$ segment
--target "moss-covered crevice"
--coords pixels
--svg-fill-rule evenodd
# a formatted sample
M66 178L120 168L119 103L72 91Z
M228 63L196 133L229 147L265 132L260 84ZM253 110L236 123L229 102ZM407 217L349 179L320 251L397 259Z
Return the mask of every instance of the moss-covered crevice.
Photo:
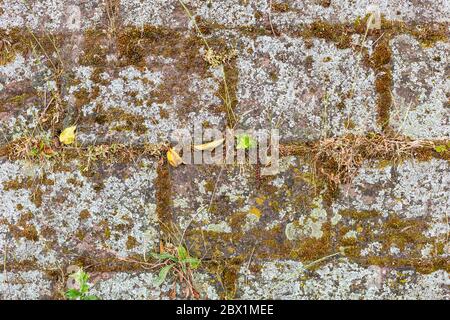
M448 141L444 140L414 140L408 137L397 134L387 129L387 133L380 133L370 132L364 136L350 134L325 140L319 140L301 143L280 144L280 156L286 156L295 155L309 163L312 171L312 177L316 183L319 190L327 190L323 198L328 206L339 195L339 191L341 183L350 183L362 165L367 162L372 163L386 162L398 164L411 159L422 161L428 161L433 158L449 161L450 151L437 152L436 146L447 145Z
M0 220L0 224L7 225L10 233L15 240L22 238L31 241L35 242L39 240L39 233L36 227L31 220L32 220L33 216L32 212L28 211L21 214L19 219L16 224L10 223L4 219Z
M375 84L375 90L377 94L377 105L378 123L382 130L386 132L389 128L390 112L393 98L392 88L393 86L391 57L392 55L389 45L389 37L386 36L376 44L370 61L375 72L376 79Z
M221 285L217 288L219 291L221 299L230 300L235 298L238 288L238 277L240 270L241 266L244 262L243 257L233 257L235 258L221 259L210 259L203 261L202 265L204 270L215 277L215 281L216 281Z
M121 65L145 65L145 56L152 54L157 56L170 57L176 54L181 42L182 36L179 32L168 28L156 26L145 25L141 28L131 27L126 27L118 31L116 41L117 48Z
M271 8L272 12L276 12L283 13L290 11L290 7L288 3L284 2L277 1L271 3Z
M336 241L339 246L345 247L345 256L351 260L365 266L376 265L381 267L400 268L407 268L414 269L422 273L429 273L440 269L450 271L450 262L437 252L442 245L442 240L432 237L425 236L425 232L428 228L428 222L422 218L411 218L407 219L392 213L380 223L381 216L379 212L373 211L360 211L347 209L340 212L343 220L339 224L336 236ZM376 243L380 245L379 253L363 253L371 243ZM421 250L430 245L435 249L429 257L422 257ZM400 254L394 255L390 250L393 248L398 248ZM355 237L347 237L349 230L355 233Z
M0 49L0 57L6 58L2 61L0 65L9 63L14 59L16 54L20 54L26 56L38 53L43 55L48 59L50 63L56 63L59 58L55 53L61 47L64 40L64 35L57 33L36 33L30 30L17 28L13 28L8 30L0 29L0 37L2 45Z
M233 59L230 63L226 63L223 67L223 80L220 84L217 93L218 97L222 100L221 112L225 114L227 119L227 127L233 128L238 121L239 117L239 114L235 114L234 110L235 110L238 103L237 93L239 73L236 64L236 59Z
M173 227L172 202L172 183L170 175L170 168L168 162L161 158L158 164L157 171L157 177L155 182L156 192L156 211L158 220L162 234L164 239L170 241L177 234L177 230Z
M112 108L105 110L101 110L95 114L93 121L100 125L111 124L110 130L119 132L126 131L126 132L133 131L140 135L144 135L148 130L147 126L145 124L145 118L142 116L129 113L119 108Z

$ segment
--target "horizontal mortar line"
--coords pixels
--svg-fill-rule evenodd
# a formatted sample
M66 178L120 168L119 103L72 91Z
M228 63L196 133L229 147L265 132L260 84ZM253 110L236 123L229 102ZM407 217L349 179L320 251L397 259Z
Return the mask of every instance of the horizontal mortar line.
M128 261L112 256L102 264L95 265L94 263L89 265L89 272L113 272L117 273L121 272L128 273L158 273L160 269L153 270L144 266L152 263L151 259L144 261L136 260L136 258L123 258L128 260ZM74 261L68 261L60 265L50 266L43 265L35 262L25 261L6 261L6 272L13 272L40 271L46 273L55 272L55 271L59 272L61 266L70 265ZM213 262L216 260L212 258L206 258L201 260L204 263ZM221 259L226 261L234 259L231 257L225 257ZM95 258L94 256L90 258Z
M118 273L157 273L157 271L153 271L142 267L137 267L138 263L133 263L132 266L126 268L121 266L120 265L116 267L112 266L106 267L101 266L97 268L94 266L89 266L89 272L107 273L111 272ZM52 268L48 266L40 266L36 264L32 264L24 266L21 266L19 262L15 264L7 263L6 268L6 273L13 272L18 272L39 271L44 273L48 273L52 272L59 271L58 267ZM71 265L68 263L64 264L65 265Z
M306 30L318 23L324 22L331 27L339 27L350 28L347 33L354 34L352 33L364 34L366 30L359 32L354 29L354 21L339 23L330 23L326 20L317 20L313 22L286 26L274 24L274 27L280 28L287 33L291 32L301 39L302 35L297 35L302 29ZM425 22L421 23L413 22L407 22L396 20L387 20L386 23L393 23L396 25L383 27L377 31L384 31L388 30L397 31L396 34L406 34L412 29L419 27L426 27L428 26L437 28L442 27L448 27L449 23L443 22ZM228 26L212 22L214 26L204 26L200 22L199 27L208 27L213 31L239 31L252 34L263 29L268 33L263 35L277 37L281 35L273 35L270 25L257 24L253 24L237 26ZM138 30L147 27L155 28L151 32L157 34L159 30L161 34L165 31L178 31L182 32L189 31L196 35L195 28L181 27L162 27L158 25L149 24L145 24L141 26L125 25L120 27L116 33L119 34L124 31L131 30ZM66 32L47 30L30 30L34 35L59 35L64 36L83 35L90 31L108 30L104 27L98 26L99 27L88 28L78 31L64 31ZM9 32L31 33L29 29L15 27L10 29L0 29L0 32L10 33ZM248 28L259 28L254 31L250 30L245 30ZM202 34L207 38L214 35ZM106 31L104 36L107 36ZM402 28L399 30L396 28Z
M96 256L94 253L92 256L80 255L76 255L69 258L61 257L62 262L57 265L48 264L48 265L31 260L26 260L20 261L8 258L5 263L6 271L27 271L38 270L49 273L50 272L60 271L62 266L68 266L72 264L76 264L80 262L79 258L82 258L83 263L86 267L89 266L89 270L93 270L95 272L154 272L154 270L149 267L152 263L157 261L150 259L146 261L141 258L136 256L121 258L113 254L110 254L106 257L100 258L101 262L96 263Z
M135 148L139 150L151 147L160 147L164 150L164 145L168 145L170 141L166 140L158 143L129 143L129 144L117 142L103 143L102 142L96 143L92 143L82 144L76 147L63 147L63 149L69 151L86 150L90 147L110 146L125 147L130 147ZM327 138L322 139L306 140L291 140L287 142L280 142L278 146L283 147L298 146L298 147L315 144L324 141L329 141L331 138L336 140L345 137L349 135L344 135L342 136L331 136ZM431 143L446 141L450 139L450 137L442 138L414 139L400 134L393 136L381 134L377 135L381 137L392 138L403 138L408 141L412 143L416 142ZM366 136L372 132L367 132L367 134L359 135L350 133L351 136L356 138L361 137L368 137ZM6 142L1 145L6 146L17 141L21 139L19 138ZM209 143L205 141L201 143ZM192 146L195 144L191 144Z
M111 142L112 143L101 143L85 144L78 147L65 147L55 150L56 152L60 151L67 154L71 152L89 151L90 148L95 147L115 147L120 148L116 151L113 151L112 154L117 153L117 154L131 152L140 152L135 156L144 155L156 158L161 157L161 154L151 154L152 151L159 152L163 152L168 151L169 141L165 141L157 144L135 143L127 144ZM306 141L291 141L287 143L279 143L279 148L284 150L295 149L306 151L311 150L313 146L325 141L329 141L333 139L338 141L340 138L344 138L346 136L337 136L324 139L318 139ZM426 147L430 148L437 144L448 142L449 138L439 139L411 139L407 137L399 135L398 137L405 138L410 143L417 144L417 148ZM5 158L12 160L27 160L25 159L14 159L16 158L9 159L7 150L4 150L16 141L21 140L19 139L10 141L0 146L0 159ZM359 137L367 137L367 135L352 135L356 139ZM195 151L193 143L191 145L191 151ZM220 146L226 147L225 143ZM391 136L387 136L385 137L392 138ZM380 135L380 137L384 137L384 135ZM83 158L81 155L79 158Z
M71 150L86 149L90 147L101 146L107 145L110 146L114 145L121 146L126 146L140 148L161 146L169 143L169 140L163 140L157 143L122 143L113 141L110 143L90 143L82 144L76 147L64 147L64 149ZM382 134L378 134L375 132L370 132L370 131L365 134L354 134L350 133L348 134L356 138L359 137L367 137L367 135L373 133L382 136L392 138L403 138L411 142L431 142L429 143L444 141L450 139L450 137L440 138L430 138L416 139L406 136L400 134L394 135L396 136ZM328 141L331 139L339 139L345 137L349 135L339 135L337 136L330 136L326 138L321 139L305 140L290 140L287 142L280 142L279 145L282 146L297 146L303 144L313 144L322 141ZM21 139L19 138L8 141L2 144L4 146Z
M132 274L134 273L138 274L147 273L158 274L159 269L152 270L143 266L137 267L141 261L127 262L126 265L132 265L128 268L121 265L110 265L107 267L103 265L89 265L87 269L91 273L127 273ZM60 272L61 265L54 267L47 266L26 262L27 263L22 265L22 262L7 262L6 267L6 273L18 272L39 271L43 273L47 273L50 278L54 277L49 273ZM366 264L370 258L360 257L348 257L351 261L360 265ZM428 261L430 258L418 257L408 257L408 261ZM214 258L206 258L201 260L203 264L214 263L218 260ZM271 259L254 257L254 261L276 261L280 258ZM222 257L220 261L234 261L236 257ZM398 270L405 269L405 266L400 265L393 268ZM408 269L415 270L414 266L409 266ZM63 267L71 263L69 262L62 264ZM149 259L147 262L143 261L141 263L151 263ZM121 260L117 260L113 262L121 263ZM438 269L441 270L445 270L445 267ZM303 262L307 262L309 260L303 260ZM202 268L207 271L207 267ZM435 259L444 259L439 257ZM313 271L306 268L305 270ZM399 261L403 260L399 257Z

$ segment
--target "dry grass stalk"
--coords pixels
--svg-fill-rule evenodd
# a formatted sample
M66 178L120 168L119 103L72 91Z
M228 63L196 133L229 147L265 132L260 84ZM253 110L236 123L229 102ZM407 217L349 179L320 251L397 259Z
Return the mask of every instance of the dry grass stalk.
M15 140L14 140L5 146L5 151L7 155L10 160L21 159L30 160L47 160L58 155L56 150L55 143L51 140L44 137L24 136Z
M347 135L342 137L335 137L317 141L311 148L311 152L313 156L313 160L319 170L319 174L324 176L335 185L351 182L362 165L365 160L378 160L399 161L406 158L410 158L414 156L414 151L420 148L433 148L435 144L431 141L423 140L413 140L404 136L398 135L388 135L372 133L366 136Z

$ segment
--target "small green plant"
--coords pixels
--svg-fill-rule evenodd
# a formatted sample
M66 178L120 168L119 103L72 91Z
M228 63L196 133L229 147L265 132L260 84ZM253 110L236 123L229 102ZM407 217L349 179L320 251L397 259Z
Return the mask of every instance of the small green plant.
M159 261L158 267L160 267L159 274L155 284L159 287L165 280L171 270L177 280L178 279L184 283L184 288L186 297L192 296L198 299L199 295L195 288L194 289L192 271L198 268L201 264L201 260L197 258L191 257L185 247L181 246L176 247L170 244L165 247L164 252L158 253L150 253L151 256ZM174 286L175 288L175 281Z
M97 296L88 294L90 288L88 282L89 276L81 267L78 271L70 275L69 277L74 279L77 287L77 289L73 288L66 291L65 295L67 299L72 300L98 300Z
M445 145L438 145L434 147L435 151L439 153L443 153L447 152L450 147L450 146L448 147Z
M18 138L11 142L10 147L10 154L13 158L26 159L32 161L41 161L48 160L57 156L58 154L54 145L52 141L49 137L45 136L39 136L25 135L19 138Z
M255 148L256 146L256 142L254 138L248 134L242 134L237 136L237 149L243 149L247 150L248 149Z
M182 245L177 248L177 254L175 255L167 252L161 253L151 253L152 257L159 260L165 261L168 263L163 267L162 267L159 273L158 279L156 283L159 287L165 280L168 274L171 269L179 267L184 272L182 273L187 273L188 269L194 270L198 268L201 262L198 258L190 257L187 251Z
M44 158L49 159L55 156L56 152L52 149L51 141L50 141L46 139L41 139L43 140L36 140L32 141L32 145L28 155L33 158Z

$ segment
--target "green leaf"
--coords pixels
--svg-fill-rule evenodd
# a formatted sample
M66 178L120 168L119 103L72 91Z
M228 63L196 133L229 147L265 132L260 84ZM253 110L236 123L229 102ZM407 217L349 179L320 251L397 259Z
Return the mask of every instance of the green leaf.
M167 276L167 275L170 270L174 265L173 263L162 268L159 273L157 280L155 284L157 285L155 286L160 286L165 280Z
M256 146L256 142L250 135L246 134L241 134L243 135L238 135L237 140L238 140L237 149L248 149L253 148Z
M37 156L39 152L35 147L32 147L29 153L31 156Z
M80 290L79 290L82 294L86 294L89 290L89 285L88 287L87 283L84 283L80 284Z
M186 263L185 260L181 260L183 261L180 261L180 264L182 268L183 273L187 273Z
M86 284L89 278L89 276L86 272L85 273L81 267L78 271L70 275L71 279L72 277L80 287L80 288L85 284Z
M166 259L173 260L171 261L177 262L177 258L174 256L168 253L161 253L163 254L153 253L153 252L149 254L154 258L160 260L168 260Z
M80 297L81 295L81 294L78 290L74 289L69 289L65 294L66 297L71 300L74 300Z
M188 256L188 252L187 251L183 246L179 246L177 249L178 255L179 260L181 261L185 260Z
M193 269L197 269L199 266L201 262L198 258L194 258L190 257L184 260L184 261L189 264L190 268Z
M439 146L435 146L435 148L434 148L436 152L441 153L445 152L447 151L447 147L444 145L437 145Z
M86 296L85 296L81 299L84 300L100 300L97 296L93 295L88 295Z

